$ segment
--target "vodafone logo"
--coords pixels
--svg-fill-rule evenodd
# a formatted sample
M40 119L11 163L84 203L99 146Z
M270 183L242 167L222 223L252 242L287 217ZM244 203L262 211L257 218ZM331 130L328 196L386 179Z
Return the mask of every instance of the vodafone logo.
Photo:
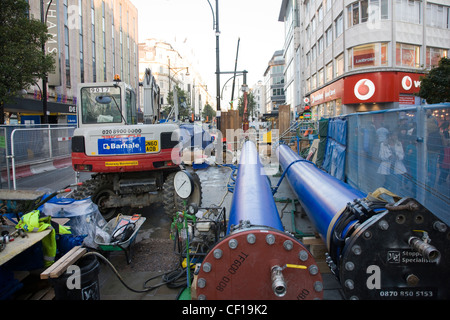
M401 84L403 89L406 91L410 90L413 86L415 89L420 88L421 81L419 80L412 80L410 76L404 76L402 79Z
M401 83L404 90L410 90L411 88L413 83L411 78L408 76L404 76L402 79Z
M375 86L373 82L371 80L367 79L361 79L355 84L354 91L355 96L360 100L367 100L371 98L374 95L375 91Z

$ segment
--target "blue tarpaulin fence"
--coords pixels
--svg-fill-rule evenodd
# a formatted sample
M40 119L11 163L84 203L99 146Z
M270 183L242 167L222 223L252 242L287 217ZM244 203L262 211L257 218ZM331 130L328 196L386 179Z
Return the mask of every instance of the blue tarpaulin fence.
M345 163L347 144L347 118L334 118L329 120L328 125L328 132L326 148L324 160L323 164L323 168L329 173L337 178L341 180L345 180Z
M379 187L383 187L403 197L410 197L415 198L445 222L450 225L450 142L448 125L450 109L450 103L428 105L352 114L342 117L329 119L326 149L322 168L332 175L366 193L372 192Z

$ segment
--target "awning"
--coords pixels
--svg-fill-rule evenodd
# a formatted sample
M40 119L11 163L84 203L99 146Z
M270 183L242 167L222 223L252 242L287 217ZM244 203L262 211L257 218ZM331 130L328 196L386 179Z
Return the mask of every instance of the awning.
M28 99L22 98L14 98L12 101L4 105L4 112L17 113L43 113L43 104L41 100ZM51 101L47 101L47 108L50 113L63 114L76 114L76 104L68 104L55 102Z

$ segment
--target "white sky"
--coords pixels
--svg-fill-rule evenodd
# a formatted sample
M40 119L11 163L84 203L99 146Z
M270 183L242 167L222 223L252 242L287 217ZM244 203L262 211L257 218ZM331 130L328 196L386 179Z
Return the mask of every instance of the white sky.
M237 71L247 70L247 85L252 86L259 80L263 80L263 75L269 61L275 51L283 49L284 37L284 24L278 20L282 0L219 0L220 59L220 65L221 71L234 71L238 37L240 42ZM155 38L167 41L177 49L174 38L178 42L182 42L186 39L185 44L196 54L200 67L200 73L211 95L215 100L216 92L215 72L216 68L216 49L215 32L213 28L213 15L207 0L130 0L138 10L139 41L149 38ZM232 76L233 75L221 75L221 87ZM215 0L210 0L211 4L215 12ZM235 99L239 88L235 86ZM238 83L243 84L241 76ZM230 79L227 85L233 84ZM231 86L228 92L231 96ZM222 107L227 102L222 101Z

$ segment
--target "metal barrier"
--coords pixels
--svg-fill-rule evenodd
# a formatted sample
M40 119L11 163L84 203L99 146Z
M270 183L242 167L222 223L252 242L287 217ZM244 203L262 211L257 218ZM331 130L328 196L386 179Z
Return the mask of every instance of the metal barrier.
M2 171L6 170L8 183L8 188L11 189L10 181L12 180L14 191L16 188L16 170L18 167L35 165L45 163L59 159L69 158L71 155L71 138L73 135L74 127L66 126L53 126L47 125L47 127L40 127L36 128L22 127L17 128L11 127L2 127L0 134L2 137L0 143L0 149L2 149L2 159L6 159L1 164Z

